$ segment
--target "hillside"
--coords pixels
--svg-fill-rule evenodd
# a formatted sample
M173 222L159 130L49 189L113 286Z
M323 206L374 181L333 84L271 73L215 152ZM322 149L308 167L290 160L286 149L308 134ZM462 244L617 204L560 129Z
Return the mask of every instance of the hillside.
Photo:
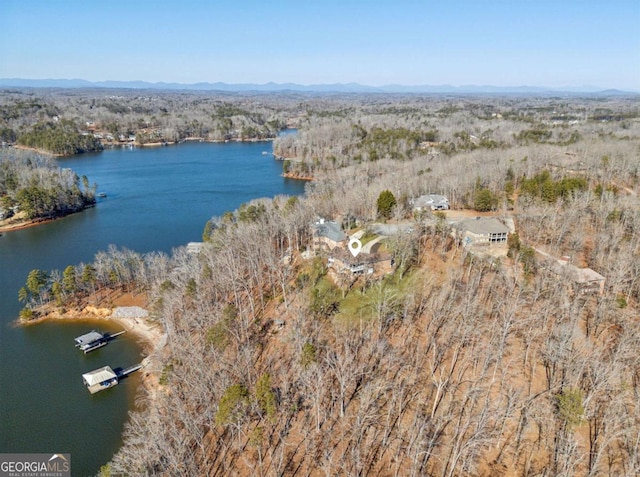
M147 414L134 417L127 431L127 444L115 458L112 470L136 474L149 472L218 475L355 475L537 475L547 470L556 475L599 474L606 468L618 475L632 475L637 456L633 444L639 432L636 386L638 323L637 299L623 308L612 292L616 282L609 282L607 296L579 295L552 273L541 271L527 280L519 276L520 266L508 258L499 266L492 260L474 259L436 230L417 237L416 264L401 280L399 272L377 283L356 282L349 290L333 288L318 261L304 262L297 259L288 277L271 277L285 283L286 295L276 292L277 283L262 283L263 296L234 295L232 275L246 276L251 270L228 270L231 276L198 280L197 289L208 298L185 304L190 282L163 295L163 303L171 302L168 325L172 331L172 351L163 370L165 389ZM200 260L204 269L229 261L205 251Z
M207 223L201 248L180 248L170 257L112 249L99 255L93 265L52 274L25 302L27 308L55 297L54 282L64 276L76 296L104 288L145 292L155 322L167 331L167 345L152 357L159 386L141 410L132 413L122 447L101 475L435 475L440 476L637 475L640 470L640 354L640 210L637 154L640 127L637 102L532 100L446 100L382 98L337 99L305 105L306 113L288 103L287 114L298 118L299 135L275 144L300 160L314 177L303 198L258 199ZM498 221L501 235L485 245L474 244L463 221L477 216ZM452 210L415 210L412 200L424 194L445 194ZM361 236L363 261L351 261L341 233ZM323 236L316 225L333 221L336 229ZM595 273L595 282L581 278L587 269Z

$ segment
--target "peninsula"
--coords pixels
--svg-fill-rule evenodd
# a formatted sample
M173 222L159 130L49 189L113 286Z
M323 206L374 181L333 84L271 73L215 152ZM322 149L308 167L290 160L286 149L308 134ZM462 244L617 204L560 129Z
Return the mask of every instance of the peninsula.
M95 204L97 185L90 185L87 177L80 178L73 170L60 168L54 159L28 151L8 153L0 157L0 233L19 229L49 221L80 211Z

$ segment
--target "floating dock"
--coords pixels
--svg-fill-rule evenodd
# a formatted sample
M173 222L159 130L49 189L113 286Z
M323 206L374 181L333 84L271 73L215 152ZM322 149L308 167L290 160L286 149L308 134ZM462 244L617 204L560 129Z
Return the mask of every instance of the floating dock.
M126 332L126 330L114 334L108 333L104 334L93 329L92 331L83 335L76 337L74 340L78 349L82 350L85 354L106 345L110 341L116 337Z
M119 368L114 371L110 366L105 366L89 372L82 375L83 381L85 385L91 394L116 386L119 382L119 380L124 378L130 374L142 368L142 362L123 369Z

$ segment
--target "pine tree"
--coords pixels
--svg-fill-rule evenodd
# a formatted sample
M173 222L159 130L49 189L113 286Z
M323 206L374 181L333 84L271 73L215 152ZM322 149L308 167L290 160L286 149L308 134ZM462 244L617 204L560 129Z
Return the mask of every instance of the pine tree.
M377 209L379 216L387 219L391 217L393 209L397 203L396 199L392 192L388 190L383 190L385 191L381 192L377 200Z

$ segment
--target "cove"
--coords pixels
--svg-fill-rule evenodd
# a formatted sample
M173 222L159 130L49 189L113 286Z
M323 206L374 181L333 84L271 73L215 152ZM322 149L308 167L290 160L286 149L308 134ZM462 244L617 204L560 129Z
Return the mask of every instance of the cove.
M12 326L22 306L16 298L31 269L61 270L69 264L90 263L98 251L107 249L111 244L140 252L161 251L166 253L191 241L200 241L205 222L212 217L237 208L252 199L282 194L297 195L304 193L304 183L281 178L281 164L262 152L271 152L271 143L188 143L167 147L106 150L100 153L60 159L59 164L98 184L98 191L106 194L94 207L53 222L3 234L0 238L0 453L71 453L72 475L95 475L121 445L121 435L128 411L133 409L139 378L134 374L120 385L92 396L82 385L81 374L105 365L126 366L140 361L141 349L134 337L126 334L107 346L87 355L74 348L73 338L90 330L93 323L46 323L25 327ZM118 331L118 325L101 326L102 331Z

